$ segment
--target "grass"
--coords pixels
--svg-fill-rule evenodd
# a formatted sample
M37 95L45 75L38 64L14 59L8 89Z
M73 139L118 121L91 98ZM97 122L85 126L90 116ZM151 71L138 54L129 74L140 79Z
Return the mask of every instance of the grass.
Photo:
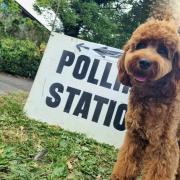
M3 96L0 96L0 179L3 180L60 180L66 179L73 180L102 180L109 179L115 159L117 154L117 150L111 146L99 143L91 139L87 139L85 135L69 132L55 126L50 126L45 123L38 122L27 118L24 114L22 110L27 97L26 93L19 93L17 94L11 94ZM38 158L39 152L42 156ZM43 152L45 152L43 156Z

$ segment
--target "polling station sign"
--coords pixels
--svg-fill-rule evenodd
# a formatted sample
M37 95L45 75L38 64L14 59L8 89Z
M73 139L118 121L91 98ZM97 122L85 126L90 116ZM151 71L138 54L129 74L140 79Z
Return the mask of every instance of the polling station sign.
M54 125L58 125L67 130L83 133L90 137L102 142L118 147L123 141L125 126L124 121L124 117L127 110L127 104L129 88L120 83L117 76L118 72L117 67L118 58L124 53L121 50L85 41L78 39L55 33L53 33L50 38L36 77L24 109L27 115L32 118Z

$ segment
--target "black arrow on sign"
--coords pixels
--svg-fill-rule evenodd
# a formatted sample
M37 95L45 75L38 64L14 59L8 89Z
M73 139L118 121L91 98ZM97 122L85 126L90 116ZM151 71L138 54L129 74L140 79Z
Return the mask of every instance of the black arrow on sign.
M116 51L108 50L108 47L100 47L102 48L93 49L93 50L104 58L107 56L117 58L123 54L124 53Z
M77 44L76 47L80 52L81 50L81 48L85 48L85 49L89 50L89 47L85 46L84 47L84 43L79 43L81 44Z

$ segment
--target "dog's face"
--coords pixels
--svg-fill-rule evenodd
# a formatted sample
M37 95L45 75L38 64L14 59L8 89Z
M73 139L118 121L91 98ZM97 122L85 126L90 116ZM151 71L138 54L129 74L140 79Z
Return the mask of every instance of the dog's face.
M179 67L180 63L178 63L179 59L179 46L180 40L175 26L173 26L172 22L152 20L142 25L135 31L125 47L125 52L119 63L119 74L120 80L124 84L130 86L134 84L142 85L146 85L147 83L151 83L161 79L163 77L175 69ZM180 73L180 68L179 71Z

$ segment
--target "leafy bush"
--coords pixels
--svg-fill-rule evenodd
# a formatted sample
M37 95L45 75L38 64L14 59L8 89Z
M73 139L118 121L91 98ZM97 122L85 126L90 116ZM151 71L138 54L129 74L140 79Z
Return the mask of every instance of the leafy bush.
M8 72L9 73L26 77L33 78L35 77L42 55L45 46L43 42L47 42L49 36L49 32L41 25L36 21L34 21L24 14L22 14L22 11L18 4L13 0L0 0L0 71Z
M4 37L13 37L17 39L28 39L34 42L39 45L43 42L47 42L47 41L49 37L49 31L43 26L38 22L29 18L29 16L25 13L24 13L16 1L12 0L0 0L0 39Z
M28 40L19 40L12 38L5 38L0 40L0 71L8 72L9 73L18 75L31 78L34 78L36 74L37 70L39 66L42 55L42 53L40 49L36 46L36 44Z

